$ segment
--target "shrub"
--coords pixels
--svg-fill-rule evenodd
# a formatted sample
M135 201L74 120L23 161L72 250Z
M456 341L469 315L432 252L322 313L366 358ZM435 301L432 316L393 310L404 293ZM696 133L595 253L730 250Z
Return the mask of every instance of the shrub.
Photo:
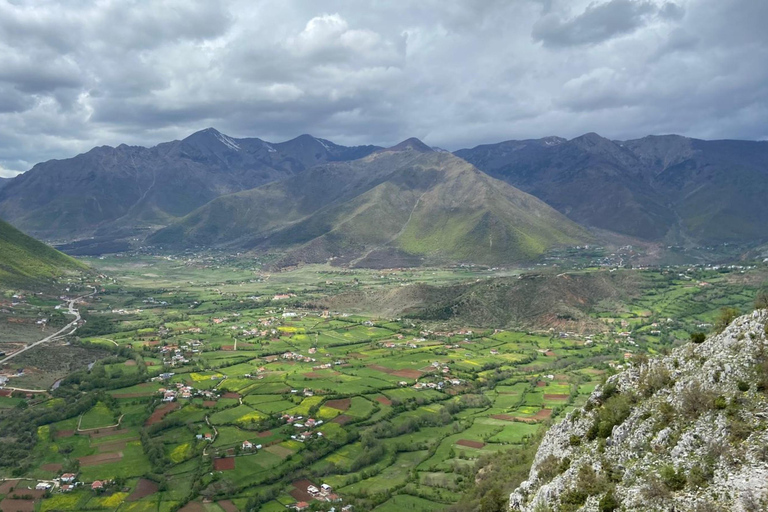
M662 365L656 365L647 369L641 373L638 388L639 392L644 396L649 397L658 391L668 386L671 382L671 378L668 370Z
M665 486L671 491L680 491L685 487L687 480L685 475L682 470L677 471L673 466L669 465L663 467L660 471L660 477Z
M739 391L744 392L748 391L750 387L748 383L744 381L739 381L737 385Z
M599 512L613 512L619 508L621 504L616 498L612 491L608 491L601 499L598 505Z
M713 473L711 468L709 465L699 464L692 467L689 472L687 478L687 484L692 488L698 488L706 486L713 477Z
M706 334L702 332L695 332L690 335L690 340L694 343L699 344L703 343L706 339Z
M550 454L550 455L543 459L538 468L538 475L544 482L548 482L561 473L560 468L561 464L559 459L555 456Z
M720 333L724 331L732 321L738 317L740 313L737 309L730 307L725 307L720 310L719 315L714 326L715 332Z
M681 394L681 413L689 420L694 419L715 406L716 395L712 391L704 389L699 382L695 382L683 390Z
M606 438L610 436L612 431L613 427L619 425L625 421L631 412L631 403L629 397L625 395L616 395L610 397L598 411L596 422L597 430L596 437Z
M768 308L768 286L764 286L756 293L755 304L755 309L764 309Z

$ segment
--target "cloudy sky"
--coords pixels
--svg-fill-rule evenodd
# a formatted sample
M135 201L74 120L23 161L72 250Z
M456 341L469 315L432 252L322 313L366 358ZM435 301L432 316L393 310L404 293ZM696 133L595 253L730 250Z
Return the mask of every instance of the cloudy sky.
M254 136L277 142L306 132L341 143L390 145L411 136L451 150L488 142L551 135L573 137L592 130L610 138L631 138L653 133L675 133L704 138L768 139L768 2L761 0L268 0L257 1L119 0L84 1L0 0L0 176L12 176L43 160L68 157L97 145L122 143L148 145L179 138L211 125L235 137Z

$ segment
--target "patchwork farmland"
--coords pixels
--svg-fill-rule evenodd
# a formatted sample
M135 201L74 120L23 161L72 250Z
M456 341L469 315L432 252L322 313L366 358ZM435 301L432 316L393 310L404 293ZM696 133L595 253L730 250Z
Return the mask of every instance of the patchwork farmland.
M663 295L639 295L632 304L602 304L589 314L608 328L592 333L537 329L493 328L479 325L421 320L417 317L325 309L320 299L363 286L376 292L421 283L445 285L488 277L483 272L463 269L375 272L308 268L272 275L231 265L187 265L152 257L98 262L112 277L99 283L100 294L84 307L86 324L68 343L83 351L98 350L94 363L63 376L56 388L29 397L7 396L4 410L26 415L32 438L22 466L1 469L7 479L0 491L0 509L28 510L210 511L283 510L308 504L321 510L352 505L358 510L443 510L462 500L488 455L503 454L528 460L542 430L582 403L603 378L645 352L663 351L715 316L712 310L695 310L694 293L712 294L716 287L732 299L739 294L729 274L707 275L712 288L695 287L671 277Z

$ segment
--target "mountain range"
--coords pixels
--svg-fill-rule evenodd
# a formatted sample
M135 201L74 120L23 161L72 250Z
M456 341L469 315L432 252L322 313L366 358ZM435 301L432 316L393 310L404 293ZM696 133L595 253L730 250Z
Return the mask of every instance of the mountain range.
M122 145L116 147L102 146L67 160L54 160L35 165L31 170L13 179L0 190L0 216L34 236L47 239L61 239L120 234L131 235L141 228L156 229L221 195L248 189L291 176L321 162L354 159L367 155L378 148L371 146L348 148L306 134L286 142L273 144L256 138L234 139L210 128L193 134L183 140L164 143L151 148Z
M613 141L591 133L569 140L554 137L532 140L514 140L456 151L457 155L491 175L540 198L578 223L652 241L662 241L673 244L705 244L764 240L768 233L768 142L730 140L706 141L673 135L645 137L637 140Z
M481 172L465 161L447 152L434 151L417 139L409 139L391 148L376 151L358 160L323 164L281 181L246 191L219 197L179 221L149 237L148 243L174 248L224 246L242 249L289 249L283 263L322 262L332 259L363 266L415 265L424 262L469 261L489 264L532 259L554 246L581 243L592 238L586 231L539 200Z
M768 142L728 140L708 141L668 135L616 142L591 133L569 140L557 137L509 141L450 152L432 149L414 138L388 149L375 146L344 147L306 134L284 143L270 143L257 138L231 138L210 127L182 139L147 148L135 146L99 147L70 159L45 162L10 180L0 180L0 216L31 235L63 243L60 247L72 255L122 251L146 242L168 248L217 247L276 250L286 253L284 263L333 260L369 266L447 261L497 263L534 258L552 246L596 240L611 233L669 245L698 245L768 241Z
M82 270L86 268L82 263L24 234L6 222L0 220L0 288L13 287L23 287L31 285L38 285L42 282L60 276L68 271Z

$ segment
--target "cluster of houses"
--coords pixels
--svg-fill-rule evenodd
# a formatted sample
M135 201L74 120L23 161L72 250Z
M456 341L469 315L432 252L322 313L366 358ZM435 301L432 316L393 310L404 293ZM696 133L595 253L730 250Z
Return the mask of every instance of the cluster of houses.
M305 356L299 353L293 352L286 352L281 355L281 359L296 361L309 363L316 362L316 359L308 356Z
M327 484L322 484L319 488L312 484L307 486L306 492L315 500L333 503L337 503L342 501L341 497L334 493L331 486ZM292 505L292 509L299 511L307 510L310 506L309 502L301 501ZM343 512L351 512L353 509L352 505L347 505L339 509ZM335 507L329 510L335 512Z
M219 394L212 390L198 390L182 383L176 383L174 388L159 388L157 392L163 395L162 402L171 402L180 398L183 399L190 399L194 397L202 397L211 400L216 400L219 398Z
M433 389L442 390L447 386L454 385L458 386L464 382L460 379L454 378L447 378L444 380L436 383L434 382L416 382L412 387L418 390L429 389ZM403 384L401 381L401 385Z

